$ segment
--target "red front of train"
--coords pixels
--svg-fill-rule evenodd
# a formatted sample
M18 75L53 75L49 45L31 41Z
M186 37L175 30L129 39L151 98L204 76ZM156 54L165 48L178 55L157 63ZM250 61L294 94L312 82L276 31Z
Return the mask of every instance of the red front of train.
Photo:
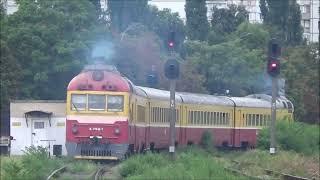
M128 127L129 97L130 87L127 81L111 66L99 65L91 65L93 66L88 66L78 75L71 80L68 86L67 91L66 114L67 112L66 125L66 147L68 155L80 159L122 159L126 153L129 145L128 132Z

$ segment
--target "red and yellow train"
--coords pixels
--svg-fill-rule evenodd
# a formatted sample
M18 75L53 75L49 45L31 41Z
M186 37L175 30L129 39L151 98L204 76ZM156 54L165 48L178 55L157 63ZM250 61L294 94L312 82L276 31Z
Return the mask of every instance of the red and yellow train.
M88 66L78 75L72 79L68 86L67 93L66 146L68 155L85 159L123 159L127 153L140 152L149 149L160 149L169 147L169 92L162 90L144 87L136 86L118 72L112 66L98 65ZM189 144L199 144L203 131L210 131L214 137L213 142L216 146L233 147L255 147L259 129L270 124L271 102L271 96L263 94L256 94L245 97L233 97L177 92L176 97L176 145L181 146ZM293 114L293 105L286 97L278 97L277 102L277 115L278 119L292 120Z

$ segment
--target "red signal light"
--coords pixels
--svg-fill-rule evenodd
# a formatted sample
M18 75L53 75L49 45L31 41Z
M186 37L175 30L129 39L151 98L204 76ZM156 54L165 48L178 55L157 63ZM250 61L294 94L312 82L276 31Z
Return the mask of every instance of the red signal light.
M169 44L169 48L170 46L171 48L175 45L174 44L173 42L169 42L168 46Z
M268 64L268 70L267 68L268 73L272 76L277 76L280 72L280 65L278 60L270 60Z

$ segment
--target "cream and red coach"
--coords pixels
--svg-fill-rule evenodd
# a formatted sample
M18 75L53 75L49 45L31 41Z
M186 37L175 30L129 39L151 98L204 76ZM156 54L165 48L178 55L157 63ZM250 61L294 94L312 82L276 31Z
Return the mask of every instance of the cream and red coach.
M170 95L168 91L151 88L136 86L129 81L111 66L99 65L97 66L87 66L84 71L72 79L68 87L67 98L67 111L66 146L68 154L77 158L96 159L123 159L126 153L139 152L149 149L157 149L168 148L169 130L169 99ZM237 97L217 96L204 94L186 93L176 92L176 145L199 144L204 131L209 131L213 136L213 144L217 146L234 147L255 147L259 130L270 123L271 96L263 94L256 94L245 97ZM278 97L277 102L277 118L282 119L292 119L293 107L292 103L285 97Z

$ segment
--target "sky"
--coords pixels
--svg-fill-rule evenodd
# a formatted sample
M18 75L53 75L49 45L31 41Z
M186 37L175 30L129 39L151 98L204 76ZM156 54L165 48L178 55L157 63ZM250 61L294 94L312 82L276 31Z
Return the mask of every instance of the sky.
M185 4L185 0L152 0L148 2L150 3L148 4L153 5L159 7L157 8L161 10L165 8L170 8L172 12L178 12L180 16L184 21L186 17L185 14L184 6Z

